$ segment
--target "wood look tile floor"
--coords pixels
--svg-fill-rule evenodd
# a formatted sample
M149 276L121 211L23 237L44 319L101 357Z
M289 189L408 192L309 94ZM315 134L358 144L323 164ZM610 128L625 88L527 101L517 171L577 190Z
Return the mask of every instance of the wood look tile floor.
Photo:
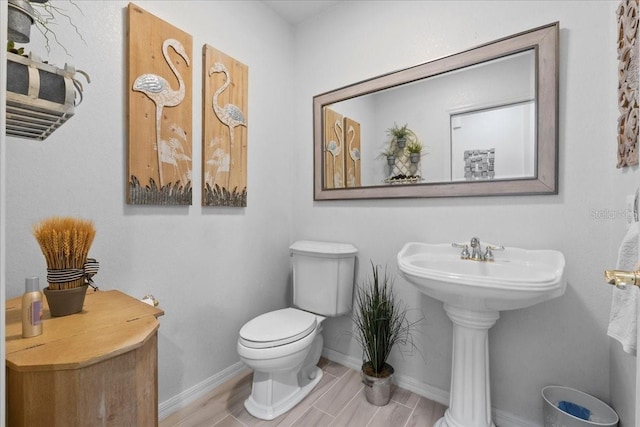
M366 401L359 372L323 358L319 364L324 374L322 380L306 398L290 411L271 421L266 421L255 418L248 413L244 407L244 401L251 393L252 372L248 370L218 387L207 395L160 421L159 427L225 427L284 426L319 427L327 426L362 427L396 427L431 426L444 415L445 406L398 387L394 386L391 401L387 406L378 407L370 404Z

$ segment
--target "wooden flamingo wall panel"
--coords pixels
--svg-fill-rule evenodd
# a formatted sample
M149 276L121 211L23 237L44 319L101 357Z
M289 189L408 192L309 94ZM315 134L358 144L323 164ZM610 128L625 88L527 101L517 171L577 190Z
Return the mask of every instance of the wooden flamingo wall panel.
M203 206L226 206L245 207L247 203L247 141L248 129L247 125L248 111L248 67L243 64L210 46L206 45L203 48L203 168L202 202Z
M640 2L636 0L622 0L617 10L618 26L618 43L617 47L619 64L618 71L619 82L618 87L618 104L620 114L618 120L618 160L617 167L633 166L639 164L638 137L640 127L639 100L639 80L640 44L638 40L639 27L638 22L640 11Z
M325 188L340 188L344 187L344 158L345 154L344 141L344 129L343 116L329 108L325 107L324 112L325 116L324 121L325 125L324 130L324 184Z
M130 2L128 9L129 30L128 49L129 126L128 133L128 204L191 205L192 141L192 37Z
M347 117L344 118L344 139L347 151L344 157L345 159L345 183L346 187L361 187L361 161L360 124L354 120Z

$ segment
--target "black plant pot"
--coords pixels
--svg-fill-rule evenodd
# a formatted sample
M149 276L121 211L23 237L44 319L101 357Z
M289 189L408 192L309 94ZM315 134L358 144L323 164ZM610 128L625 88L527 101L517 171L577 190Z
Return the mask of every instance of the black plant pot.
M69 289L57 290L50 290L48 286L43 289L49 307L50 313L52 317L59 317L73 314L81 312L83 308L83 305L88 285Z

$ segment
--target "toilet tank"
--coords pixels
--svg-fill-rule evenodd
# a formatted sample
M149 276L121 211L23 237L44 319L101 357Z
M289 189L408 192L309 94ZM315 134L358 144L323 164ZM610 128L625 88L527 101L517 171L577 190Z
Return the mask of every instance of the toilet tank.
M300 309L322 315L334 317L342 315L351 311L354 285L355 265L355 257L358 250L353 244L315 241L297 241L290 246L293 268L293 304Z

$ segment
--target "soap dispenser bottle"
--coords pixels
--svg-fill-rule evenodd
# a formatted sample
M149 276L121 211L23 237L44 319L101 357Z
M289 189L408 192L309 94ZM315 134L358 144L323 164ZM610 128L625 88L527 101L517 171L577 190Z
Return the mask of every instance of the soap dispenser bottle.
M22 337L25 338L37 336L42 334L42 323L41 319L42 313L42 294L39 289L39 277L27 277L25 280L25 292L22 298Z

